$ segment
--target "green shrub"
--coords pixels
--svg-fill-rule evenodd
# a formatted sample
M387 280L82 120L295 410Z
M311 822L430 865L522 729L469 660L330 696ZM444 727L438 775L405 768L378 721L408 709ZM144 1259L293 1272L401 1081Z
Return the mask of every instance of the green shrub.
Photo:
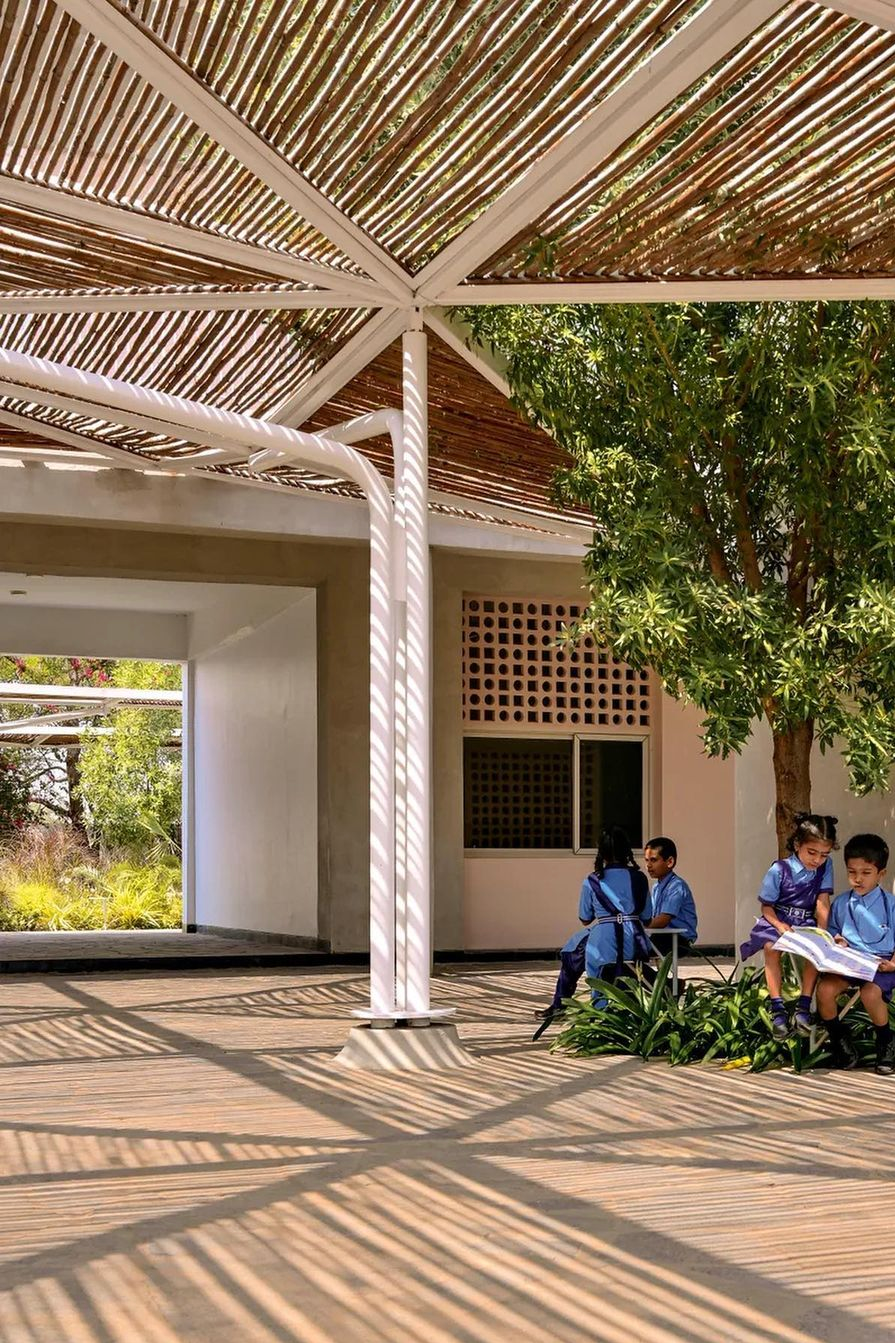
M738 978L688 980L679 1000L674 999L669 985L670 955L661 964L652 988L638 974L612 984L598 979L587 981L605 1000L605 1006L595 1006L589 998L568 1000L562 1031L554 1046L581 1055L626 1054L647 1058L664 1057L673 1065L716 1059L757 1071L789 1064L799 1073L827 1059L823 1045L811 1052L809 1040L796 1037L780 1043L772 1039L767 990L762 971L749 969ZM863 1011L852 1011L848 1019L861 1056L873 1053L873 1030Z
M75 896L47 882L37 881L24 881L8 892L6 899L8 905L14 913L26 921L28 927L48 931L69 931L94 927L92 920L93 914L89 900Z
M0 931L65 931L80 930L178 928L181 922L181 878L179 861L169 855L154 863L142 865L131 860L85 862L83 848L76 845L66 850L70 864L67 868L60 858L65 842L37 845L33 872L26 865L35 852L33 839L7 852L0 861Z

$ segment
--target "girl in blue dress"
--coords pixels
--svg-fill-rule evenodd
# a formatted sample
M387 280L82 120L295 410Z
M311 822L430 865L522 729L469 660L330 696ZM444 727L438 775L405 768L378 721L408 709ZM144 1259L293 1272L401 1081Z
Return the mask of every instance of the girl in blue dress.
M611 827L600 834L594 870L583 882L579 900L579 918L584 927L568 939L561 951L561 968L551 1005L535 1015L548 1021L561 1012L563 1000L573 996L582 973L589 978L613 979L624 970L626 963L648 960L655 952L643 929L643 921L650 918L650 897L648 880L636 863L628 837L620 827Z
M773 947L780 935L794 927L813 925L826 928L834 885L831 851L838 846L836 838L836 817L800 812L794 817L795 829L787 842L789 856L774 863L764 877L759 895L761 914L739 952L744 961L758 950L763 951L774 1039L785 1040L790 1032L790 1022L782 997L782 954ZM795 1026L799 1034L809 1036L812 1028L811 999L817 977L816 967L806 962L801 975L801 993L795 1013Z

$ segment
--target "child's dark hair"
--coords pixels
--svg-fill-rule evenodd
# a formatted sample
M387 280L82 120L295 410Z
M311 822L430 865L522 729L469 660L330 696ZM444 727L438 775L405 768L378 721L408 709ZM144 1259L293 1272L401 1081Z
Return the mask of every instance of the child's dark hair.
M799 847L813 840L829 843L834 850L838 848L836 828L838 817L800 812L794 815L793 821L795 828L787 841L787 851L794 855Z
M664 836L660 836L649 840L644 847L658 851L659 856L665 861L672 860L677 861L678 854L675 842L669 838Z
M611 826L603 829L600 833L594 867L595 871L601 878L607 865L622 865L626 867L639 870L635 860L627 833L619 826Z
M844 847L844 858L846 863L854 859L866 861L881 871L887 867L889 858L889 848L886 842L881 836L871 833L865 833L852 836Z

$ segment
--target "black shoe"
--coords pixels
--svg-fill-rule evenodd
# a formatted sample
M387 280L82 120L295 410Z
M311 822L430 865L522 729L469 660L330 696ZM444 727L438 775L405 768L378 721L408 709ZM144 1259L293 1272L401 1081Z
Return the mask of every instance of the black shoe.
M555 1008L552 1004L545 1008L536 1010L532 1013L536 1020L549 1020L562 1015L564 1009L561 1007Z
M771 1014L771 1031L773 1038L777 1041L784 1041L790 1036L790 1024L788 1014L784 1011L778 1011Z
M888 1039L877 1044L875 1072L882 1075L890 1075L895 1073L895 1035L890 1035Z
M832 1066L842 1070L851 1070L857 1065L859 1056L852 1039L850 1032L843 1027L836 1039L831 1038Z

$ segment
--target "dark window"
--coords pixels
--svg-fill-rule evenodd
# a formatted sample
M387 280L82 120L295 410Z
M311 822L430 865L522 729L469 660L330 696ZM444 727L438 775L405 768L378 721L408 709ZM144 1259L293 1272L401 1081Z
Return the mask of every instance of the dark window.
M595 849L601 828L608 825L619 825L626 831L633 848L641 848L644 841L643 828L643 747L641 741L598 740L582 738L579 743L579 847L586 850Z
M469 849L571 849L573 844L572 827L572 790L573 742L568 740L467 737L464 741L464 846Z

